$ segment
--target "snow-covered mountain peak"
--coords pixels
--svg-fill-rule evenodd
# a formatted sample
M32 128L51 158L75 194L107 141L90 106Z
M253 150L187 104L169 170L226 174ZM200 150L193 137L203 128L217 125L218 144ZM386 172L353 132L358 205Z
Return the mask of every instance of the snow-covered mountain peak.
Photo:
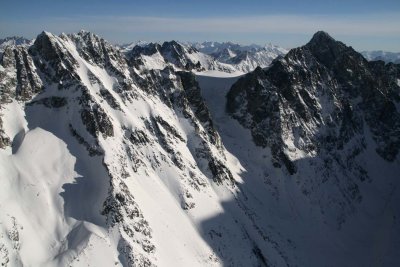
M198 50L191 46L186 46L173 40L172 41L168 41L163 43L161 47L161 51L164 55L168 55L170 57L170 61L173 61L177 59L187 57L185 56L197 53L198 55L199 51Z
M321 47L321 49L323 49L327 47L347 47L341 42L337 41L327 33L323 31L318 31L320 32L315 33L311 39L306 45L307 46L311 49L315 49L317 47Z
M331 42L336 40L330 36L327 32L323 31L317 31L312 37L310 41L311 42Z
M317 58L320 62L324 64L329 68L337 66L338 62L342 62L347 65L352 69L354 68L358 68L358 65L363 65L367 64L365 59L357 52L351 47L347 46L343 43L334 39L325 32L317 32L313 37L303 48L311 52L313 56ZM342 68L347 69L346 66Z

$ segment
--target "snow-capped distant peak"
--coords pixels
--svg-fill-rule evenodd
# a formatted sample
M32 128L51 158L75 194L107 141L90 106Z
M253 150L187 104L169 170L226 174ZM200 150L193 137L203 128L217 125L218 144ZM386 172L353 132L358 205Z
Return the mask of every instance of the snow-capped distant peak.
M0 57L6 47L8 46L23 45L28 45L32 44L32 40L27 39L23 37L14 36L12 37L7 37L3 39L0 39Z
M120 45L117 46L121 49L121 51L125 53L131 51L135 46L144 47L151 43L151 42L140 40L137 41Z
M380 60L387 62L386 63L392 62L398 64L400 64L400 52L390 52L379 50L377 51L364 51L360 53L369 61Z

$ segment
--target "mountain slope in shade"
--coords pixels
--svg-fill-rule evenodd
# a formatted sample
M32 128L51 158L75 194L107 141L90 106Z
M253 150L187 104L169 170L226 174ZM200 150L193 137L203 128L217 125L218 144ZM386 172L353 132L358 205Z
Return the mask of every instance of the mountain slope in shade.
M286 56L275 60L268 69L258 69L242 77L211 77L197 70L196 59L203 66L221 66L203 55L196 49L171 42L143 46L126 54L100 37L82 30L76 34L55 35L43 31L31 45L6 47L0 63L0 261L3 266L321 266L329 264L336 266L398 265L399 235L398 181L399 65L368 62L353 50L322 32L316 34L307 45L290 51Z
M400 65L366 61L362 56L351 48L335 40L325 32L317 32L306 46L290 50L286 57L276 60L266 71L260 68L238 80L227 93L227 110L242 126L248 129L255 144L266 152L264 159L260 159L268 175L264 174L272 188L280 188L275 178L279 172L285 177L290 177L290 182L285 178L286 187L293 191L294 206L300 216L310 213L306 209L311 208L312 217L316 216L320 222L308 223L318 229L328 227L338 231L322 230L325 236L316 243L331 251L325 257L330 257L338 251L343 250L334 261L336 266L368 265L372 262L378 265L391 266L398 264L395 251L398 247L400 226L397 219L400 209L394 204L399 197L398 186L400 135L400 90L399 86ZM315 266L323 265L324 261L318 262L316 258ZM352 259L346 258L345 253L352 253ZM332 233L336 238L331 240L328 233ZM336 247L335 242L339 242L342 248ZM310 204L304 206L302 199ZM377 241L378 236L386 241ZM276 194L282 194L280 189Z

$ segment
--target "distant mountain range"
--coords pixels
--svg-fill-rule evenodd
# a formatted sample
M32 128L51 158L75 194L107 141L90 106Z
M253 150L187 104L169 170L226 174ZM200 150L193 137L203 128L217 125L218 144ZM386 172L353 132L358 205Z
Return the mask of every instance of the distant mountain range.
M382 50L378 51L364 51L360 53L368 60L371 61L377 60L381 60L387 63L389 63L390 62L399 64L400 62L400 51L399 53L380 51Z
M264 47L256 45L244 46L228 42L224 43L213 42L193 43L182 43L174 41L166 42L162 44L154 43L148 43L141 41L142 42L128 44L121 46L122 51L128 55L133 60L137 60L145 63L148 68L163 68L170 63L175 67L181 69L190 68L198 71L211 70L219 70L227 72L239 72L246 73L253 70L258 66L267 67L276 57L284 55L287 51L286 49L276 46L270 44Z
M253 45L245 46L228 42L222 43L214 42L192 43L182 43L174 41L165 42L161 44L157 43L151 43L144 41L139 41L117 46L134 64L139 64L143 63L145 68L154 69L162 69L169 65L177 69L203 71L216 70L231 73L246 73L253 70L258 66L263 67L267 67L276 57L284 55L287 51L286 49L270 44L264 47L257 45ZM33 41L21 37L9 37L4 39L0 39L0 56L6 46L19 45L27 45Z
M169 64L182 69L184 62L189 63L188 67L196 69L195 65L200 61L197 70L221 70L227 72L241 72L246 73L253 70L258 66L263 68L268 66L276 57L285 55L289 50L270 43L264 46L254 44L248 45L242 45L231 42L214 42L210 41L204 42L180 42L172 41L161 44L144 41L138 41L116 46L123 52L133 56L132 60L140 60L147 63L147 67L161 69ZM360 53L369 61L380 60L387 62L400 63L400 53L380 51L364 51ZM182 51L186 50L183 54L173 53L176 57L185 57L178 59L168 58L154 50L153 54L148 52L156 46L164 47L174 43L176 49ZM22 37L8 37L0 40L0 55L6 46L11 45L27 45L33 41ZM147 50L146 56L142 57L137 53L141 51ZM181 65L177 67L175 64Z
M32 41L23 37L7 37L3 39L0 39L0 58L6 46L24 45L27 45Z

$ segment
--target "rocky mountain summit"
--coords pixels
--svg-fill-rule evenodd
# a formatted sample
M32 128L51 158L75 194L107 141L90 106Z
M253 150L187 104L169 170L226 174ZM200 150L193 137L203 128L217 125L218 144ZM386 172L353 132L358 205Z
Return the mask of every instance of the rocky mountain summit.
M161 44L142 44L126 52L89 31L57 35L42 31L32 43L19 45L15 43L5 46L0 61L0 261L2 266L308 266L365 266L372 263L378 266L395 266L399 264L397 254L400 242L398 177L399 169L400 130L400 65L378 61L369 62L351 48L322 32L316 33L309 43L275 59L269 67L257 69L241 77L211 77L204 74L203 70L238 71L232 64L222 63L192 47L172 41Z

